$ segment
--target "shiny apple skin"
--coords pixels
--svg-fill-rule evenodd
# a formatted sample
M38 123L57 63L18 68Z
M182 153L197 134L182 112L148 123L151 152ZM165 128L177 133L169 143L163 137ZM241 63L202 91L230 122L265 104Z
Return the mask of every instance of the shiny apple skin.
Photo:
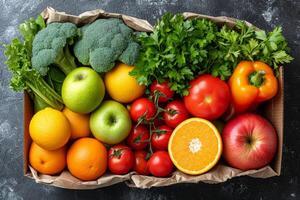
M243 170L259 169L267 165L271 162L274 157L277 150L278 140L278 136L275 130L271 124L265 119L258 115L249 113L240 115L229 121L225 126L222 133L223 145L223 156L224 158L230 166Z

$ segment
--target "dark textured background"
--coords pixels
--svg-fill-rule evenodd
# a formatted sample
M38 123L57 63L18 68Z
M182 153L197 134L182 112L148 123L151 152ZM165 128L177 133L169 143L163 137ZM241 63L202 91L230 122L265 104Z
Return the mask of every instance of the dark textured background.
M84 11L101 8L111 12L122 13L146 19L153 23L166 11L175 12L189 11L211 15L224 15L246 20L264 29L269 30L277 25L283 26L284 33L292 50L292 55L296 58L293 63L285 67L285 127L283 163L281 176L267 179L257 179L246 177L236 178L225 183L213 185L205 184L182 184L168 187L143 190L128 187L124 184L119 184L111 187L90 191L78 191L66 190L37 184L32 180L23 177L22 160L22 100L22 95L10 91L8 87L10 76L4 64L4 56L1 48L0 57L0 154L0 200L39 199L69 199L124 199L128 200L139 199L155 199L159 200L170 199L228 199L232 200L253 199L300 199L300 119L300 95L299 91L300 81L300 0L258 0L254 1L246 0L191 0L179 1L173 0L169 1L165 0L71 0L0 0L0 42L8 42L17 35L17 25L31 16L35 16L47 6L51 6L59 10L74 14L79 14Z

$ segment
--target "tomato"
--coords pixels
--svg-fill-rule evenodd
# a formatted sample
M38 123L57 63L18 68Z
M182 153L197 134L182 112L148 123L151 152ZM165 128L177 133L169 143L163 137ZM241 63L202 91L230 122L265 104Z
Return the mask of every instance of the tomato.
M174 128L176 128L176 126L189 117L189 113L186 108L184 104L181 100L175 100L167 104L167 105L165 108L166 111L163 114L163 118L166 124L171 127Z
M158 91L163 95L159 97L158 102L161 103L166 102L171 98L173 97L174 93L175 92L170 89L170 83L167 81L166 81L162 83L158 83L158 82L156 79L155 82L154 80L150 86L150 91L153 96L155 91Z
M168 148L168 143L173 130L169 126L163 125L161 125L156 129L152 135L151 141L152 147L156 150L167 150Z
M140 150L145 148L149 142L150 135L149 130L147 127L141 124L140 125L132 127L131 131L127 139L127 142L130 147L136 150Z
M150 100L146 98L140 98L136 100L132 103L132 104L130 108L130 114L133 121L137 122L140 118L145 117L146 120L148 120L152 118L156 113L156 108L154 103Z
M148 175L150 174L148 166L148 162L147 158L148 154L147 156L148 153L142 150L137 150L139 151L135 151L134 156L135 154L135 160L134 169L133 167L134 171L135 171L139 174L144 175Z
M128 146L120 144L119 144L110 148L109 152L108 153L108 167L110 171L114 174L119 174L119 175L128 173L133 167L135 162L134 154Z
M190 82L189 95L184 97L184 102L185 106L190 113L195 116L209 120L213 120L219 118L226 110L230 103L230 91L228 86L225 81L222 81L221 79L214 77L210 75L201 75L195 79Z
M165 177L170 175L173 170L173 164L167 151L157 151L151 156L148 162L149 170L152 175L158 177Z

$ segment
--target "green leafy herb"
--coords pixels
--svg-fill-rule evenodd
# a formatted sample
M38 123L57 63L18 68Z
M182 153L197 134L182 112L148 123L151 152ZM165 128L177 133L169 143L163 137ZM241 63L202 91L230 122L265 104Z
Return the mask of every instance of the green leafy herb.
M30 18L26 21L23 23L19 25L19 31L23 37L24 39L24 43L30 54L31 55L32 46L32 42L34 38L38 31L46 27L44 20L41 15L38 15L36 19L32 18Z
M6 63L9 69L12 73L12 77L10 83L10 85L13 90L18 92L23 90L27 90L31 96L35 104L35 108L41 109L47 105L57 109L63 109L62 98L52 89L40 75L39 73L32 69L31 62L31 58L32 42L36 33L40 30L46 26L40 15L35 19L31 18L20 25L19 30L22 36L23 36L23 40L16 38L12 40L10 44L4 45L5 49L5 55L7 59Z
M218 58L215 66L214 67L217 72L219 67L217 67L226 64L228 73L229 72L227 76L222 76L222 69L220 73L214 74L226 80L231 74L236 65L242 60L257 60L262 61L266 63L272 67L278 76L278 68L283 64L291 62L293 58L287 53L288 49L286 41L282 34L282 27L277 27L272 31L268 33L262 30L255 30L254 27L248 27L244 22L238 21L236 26L236 30L230 30L228 27L224 26L221 29L217 34L217 44L218 49L217 50Z
M135 77L140 84L149 85L154 80L161 82L166 79L171 83L171 89L177 93L184 96L188 94L189 82L200 74L207 73L217 76L224 80L228 79L231 75L236 65L242 60L259 60L265 62L274 68L275 72L278 72L278 67L283 64L291 62L292 58L287 52L287 44L282 34L281 28L275 28L271 33L266 33L265 31L257 30L253 27L248 27L244 22L238 21L234 29L224 26L220 28L214 23L205 19L197 19L197 18L185 20L181 14L174 15L167 13L162 18L155 27L153 33L148 34L144 33L140 34L137 39L141 46L140 55L136 63L136 67L130 74Z

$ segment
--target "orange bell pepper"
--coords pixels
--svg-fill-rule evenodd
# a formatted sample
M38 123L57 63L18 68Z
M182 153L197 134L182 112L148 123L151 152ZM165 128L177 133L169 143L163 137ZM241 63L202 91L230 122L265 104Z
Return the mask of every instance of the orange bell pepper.
M229 80L229 83L231 91L233 104L235 113L241 113L246 111L252 108L262 102L268 100L272 98L276 95L278 88L278 82L275 76L271 67L264 63L259 61L241 61L237 66Z

